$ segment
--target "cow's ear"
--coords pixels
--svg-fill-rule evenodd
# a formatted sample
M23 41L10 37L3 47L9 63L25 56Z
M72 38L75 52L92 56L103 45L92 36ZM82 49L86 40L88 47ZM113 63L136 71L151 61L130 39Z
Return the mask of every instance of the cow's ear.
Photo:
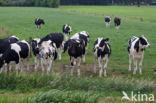
M106 38L105 41L109 41L109 38Z

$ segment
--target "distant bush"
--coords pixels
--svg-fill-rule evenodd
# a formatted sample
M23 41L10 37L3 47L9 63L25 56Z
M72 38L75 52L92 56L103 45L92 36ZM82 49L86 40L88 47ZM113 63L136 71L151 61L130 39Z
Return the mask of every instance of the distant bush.
M98 96L85 92L84 94L84 92L72 91L64 91L56 90L52 90L44 93L41 93L33 97L28 100L28 103L98 103L98 99L97 101Z

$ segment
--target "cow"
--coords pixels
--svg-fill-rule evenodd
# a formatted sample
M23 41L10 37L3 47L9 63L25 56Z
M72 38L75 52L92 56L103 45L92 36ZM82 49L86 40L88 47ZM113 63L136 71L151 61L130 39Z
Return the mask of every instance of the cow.
M121 22L121 18L115 17L114 20L115 28L118 29L120 28Z
M46 41L41 41L39 44L39 55L41 59L41 65L43 74L45 71L48 75L49 73L49 72L53 71L52 67L54 59L55 61L57 57L57 48L54 42L50 40L44 40Z
M79 32L73 35L70 39L75 39L82 40L85 44L85 52L82 59L82 60L84 64L86 60L85 59L86 52L88 48L89 42L89 33L85 31L80 31L82 32Z
M146 37L142 35L143 36L138 37L134 36L133 37L129 39L128 44L129 61L129 69L127 70L131 71L133 69L131 68L132 62L133 62L135 66L133 73L134 74L136 74L136 71L139 70L139 73L142 74L142 69L141 67L143 62L144 56L144 52L146 47L147 49L150 45Z
M37 18L36 17L35 22L36 27L40 29L41 28L41 24L43 24L44 26L45 23L43 19Z
M64 24L66 25L63 25L62 32L63 30L64 37L64 41L67 41L69 37L68 37L72 31L72 27L68 24Z
M30 46L28 42L24 40L21 41L19 41L15 43L12 43L9 47L0 58L0 69L4 64L7 65L8 65L12 63L13 62L17 63L16 64L16 66L15 70L16 68L16 72L18 75L18 73L21 68L21 72L23 68L22 69L21 65L22 67L25 60L28 61L27 59L31 56L31 51ZM27 65L27 70L29 70L29 65Z
M10 44L15 43L20 40L19 39L19 38L15 36L11 36L9 37L4 39L0 39L0 55L1 57L6 50L7 50L10 45Z
M105 21L106 27L110 26L111 21L111 17L110 16L106 16L105 19Z
M68 51L68 55L70 56L70 62L72 67L71 72L72 76L73 75L73 71L75 67L77 70L77 75L80 76L80 69L81 59L82 57L85 53L85 44L83 40L79 39L69 39L69 40L65 42L64 47L64 52Z
M32 51L35 57L35 62L34 60L35 64L35 71L37 71L37 69L38 69L40 65L41 59L39 55L39 44L41 40L40 38L37 38L29 40L31 41L31 45Z
M64 35L61 33L51 33L42 38L40 42L50 40L54 42L56 44L58 56L58 59L61 60L61 55L63 51Z
M107 76L106 69L108 64L109 58L111 54L111 47L108 42L109 40L109 38L105 38L101 37L102 38L98 38L94 43L94 47L93 50L95 58L94 69L95 74L96 72L96 60L98 60L99 68L100 68L99 73L99 77L103 77L102 76L104 72L104 76Z

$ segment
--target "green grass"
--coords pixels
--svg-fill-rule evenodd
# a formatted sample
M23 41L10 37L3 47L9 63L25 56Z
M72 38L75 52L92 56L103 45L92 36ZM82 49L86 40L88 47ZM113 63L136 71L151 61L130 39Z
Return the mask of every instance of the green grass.
M156 47L156 34L155 36L156 31L155 26L156 28L156 13L155 15L156 7L144 7L136 8L138 7L112 6L62 6L58 9L51 8L25 7L0 7L0 38L8 37L6 36L11 35L15 35L22 39L28 40L29 37L42 37L49 33L54 32L62 32L62 25L67 23L71 25L73 29L72 34L84 30L88 31L90 34L90 42L87 57L87 63L82 65L82 69L87 69L92 70L94 60L92 51L93 45L94 40L98 37L106 37L110 38L110 42L112 49L112 53L108 67L108 78L98 78L96 74L84 72L82 73L82 77L65 77L63 78L59 77L55 78L55 75L43 76L36 74L28 74L22 73L21 76L17 77L13 74L8 75L0 74L0 95L0 103L9 103L9 101L13 101L20 102L22 97L24 97L25 102L29 96L30 98L29 93L35 94L36 92L45 91L52 89L64 90L69 91L82 91L93 92L98 95L102 95L100 103L114 103L114 101L117 103L121 103L120 99L122 95L121 92L122 90L133 91L140 91L150 93L155 91L155 83L156 85L155 76L156 76L153 72L154 69L156 69L155 61ZM135 75L135 76L128 72L128 63L127 42L130 37L134 35L138 36L142 35L143 33L148 39L151 45L151 48L148 48L145 52L145 57L143 65L143 75ZM115 29L113 23L112 23L110 28L106 28L104 22L104 15L117 16L122 17L122 24L120 29L118 30ZM63 60L60 61L56 61L56 67L55 68L57 72L60 72L60 67L64 64L69 64L69 58L67 54L63 54ZM34 24L34 20L37 16L45 19L45 24L40 30L36 29ZM8 96L17 93L28 93L28 96L21 96L21 98L18 98L19 95L15 96ZM140 21L140 18L143 18L143 21ZM4 95L7 91L8 95Z

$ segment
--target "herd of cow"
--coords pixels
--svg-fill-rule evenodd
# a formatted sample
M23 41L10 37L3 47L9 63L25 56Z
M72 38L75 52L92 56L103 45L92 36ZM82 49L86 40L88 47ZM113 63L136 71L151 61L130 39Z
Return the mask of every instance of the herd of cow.
M35 66L34 68L36 72L41 66L41 68L43 73L47 73L47 74L53 71L53 64L54 60L58 59L61 60L61 54L67 51L70 58L71 71L72 75L73 73L74 68L77 69L77 74L79 77L80 73L80 69L81 59L83 63L84 61L85 63L85 57L89 43L89 40L90 36L88 32L84 31L79 32L75 34L69 38L69 36L72 31L72 29L70 25L67 24L63 25L63 33L51 33L42 38L33 38L35 39L30 38L30 41L21 40L17 37L15 36L11 36L7 38L3 39L0 40L0 68L1 68L0 72L3 72L4 70L11 71L12 67L12 63L15 63L16 65L15 69L17 74L21 71L27 66L27 70L29 70L29 64L28 59L30 59L32 53L35 57L34 63L35 61ZM134 74L136 74L136 71L139 70L139 73L142 74L142 70L141 68L144 56L144 52L145 48L149 47L150 45L147 40L144 36L138 37L133 36L133 37L129 39L128 43L129 61L129 69L127 70L131 71L131 65L133 60L135 67L133 73ZM105 38L101 37L102 38L97 38L94 43L93 52L93 53L95 57L98 62L100 70L99 71L99 75L100 77L104 76L107 76L106 70L110 55L111 55L111 47L109 43L109 38ZM35 23L38 29L42 23L43 25L45 20L37 18L39 19L35 19ZM115 18L114 21L116 27L119 28L121 22L121 18ZM106 25L109 25L111 21L111 18L107 16L105 19ZM93 69L96 74L96 61L93 68Z

